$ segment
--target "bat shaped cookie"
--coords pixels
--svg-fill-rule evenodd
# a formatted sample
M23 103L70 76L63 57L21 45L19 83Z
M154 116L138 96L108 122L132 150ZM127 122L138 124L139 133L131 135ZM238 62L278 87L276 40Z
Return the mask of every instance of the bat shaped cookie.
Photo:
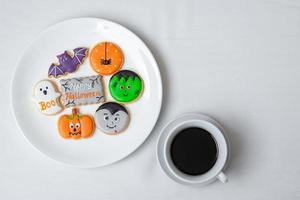
M49 66L48 76L57 78L58 77L64 75L68 73L72 73L76 71L79 65L82 64L83 60L84 60L88 53L88 49L86 48L81 47L73 49L74 55L72 58L70 55L66 50L64 53L57 56L59 63L59 65L52 63L50 67Z

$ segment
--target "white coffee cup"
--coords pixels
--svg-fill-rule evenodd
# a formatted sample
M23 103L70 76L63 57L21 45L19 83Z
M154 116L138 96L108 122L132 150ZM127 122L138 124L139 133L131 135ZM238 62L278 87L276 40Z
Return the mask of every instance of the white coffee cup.
M212 182L218 179L223 183L227 182L227 177L223 171L225 168L229 158L229 146L228 141L225 135L225 131L218 122L207 116L200 114L193 113L191 114L186 114L180 117L166 125L162 131L159 138L157 145L157 156L160 164L164 172L172 179L180 183L184 184L193 185L197 185L202 186ZM196 127L201 128L207 131L211 134L215 141L217 148L218 152L217 159L213 167L208 171L203 174L199 175L188 175L184 173L177 169L172 160L170 154L170 147L173 140L176 135L181 131L187 128L191 128L192 127Z

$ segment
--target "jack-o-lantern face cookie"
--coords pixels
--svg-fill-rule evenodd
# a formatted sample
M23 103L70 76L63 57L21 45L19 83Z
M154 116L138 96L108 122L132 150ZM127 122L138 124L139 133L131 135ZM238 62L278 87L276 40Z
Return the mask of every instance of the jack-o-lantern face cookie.
M53 115L58 113L62 111L63 109L60 102L59 98L62 94L58 92L56 85L52 82L48 80L42 80L37 83L34 88L34 94L32 99L37 105L41 113L47 115Z
M130 102L138 98L142 92L143 88L143 84L142 80L139 75L138 76L135 72L128 70L123 70L118 72L112 76L109 82L109 90L112 97L116 100L120 102Z
M118 71L123 63L123 55L121 50L117 45L110 42L103 42L98 44L91 50L90 55L90 63L92 67L98 74L103 75L110 75Z
M128 112L125 108L125 107L117 103L113 102L108 102L106 103L101 105L97 110L95 116L96 126L105 133L113 135L114 134L118 134L126 129L129 123L130 119Z
M63 115L59 118L58 123L58 127L59 133L63 138L70 139L68 138L77 139L90 137L93 133L95 128L94 121L92 117L88 115L80 115L77 108L73 108L72 110L72 114L68 115Z

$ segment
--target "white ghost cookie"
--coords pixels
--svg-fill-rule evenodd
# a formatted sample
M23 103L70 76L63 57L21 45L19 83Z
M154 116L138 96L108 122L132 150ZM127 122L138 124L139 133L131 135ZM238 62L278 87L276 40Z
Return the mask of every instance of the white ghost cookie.
M103 131L104 133L111 134L118 134L126 129L129 123L130 119L128 112L125 108L125 107L117 103L113 102L109 102L102 104L97 110L95 114L95 119L96 127Z
M57 89L56 85L52 82L48 80L42 80L37 83L34 88L34 94L32 99L37 105L39 110L42 114L49 115L53 115L58 113L62 111L63 107L61 106L59 98L61 95Z

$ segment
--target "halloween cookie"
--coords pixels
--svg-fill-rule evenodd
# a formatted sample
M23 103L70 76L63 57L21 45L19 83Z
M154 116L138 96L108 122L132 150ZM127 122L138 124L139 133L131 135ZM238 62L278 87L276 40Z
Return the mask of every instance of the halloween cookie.
M90 63L92 67L98 74L103 75L109 75L114 73L119 70L123 62L123 55L121 50L117 45L110 42L103 42L98 44L91 50L90 55Z
M139 75L138 76L135 72L128 70L123 70L118 72L112 76L109 82L109 90L112 97L116 100L120 102L130 102L138 98L140 95L143 89L143 84L142 80Z
M57 88L55 84L49 80L42 80L37 83L34 88L34 94L32 100L36 103L39 110L42 114L49 115L53 115L58 113L62 111L63 109L60 102L59 98L62 94L57 91Z
M103 131L104 133L111 134L117 134L125 130L127 127L129 123L130 119L128 112L125 107L117 103L113 102L109 102L102 104L97 110L95 114L95 119L96 127Z
M69 139L69 138L76 139L85 138L89 137L93 134L95 127L93 117L92 117L88 115L80 115L77 108L73 108L72 110L72 114L68 115L61 115L58 121L58 130L60 135L64 138Z
M56 78L60 76L64 75L68 73L72 73L76 71L77 70L79 65L82 64L83 60L84 60L88 53L88 49L86 48L81 47L73 49L74 55L72 58L70 55L66 50L64 53L57 56L59 63L60 64L55 64L53 62L49 68L48 73L49 78L50 77L54 77Z
M77 78L65 79L60 80L62 95L62 99L65 107L78 106L82 105L99 103L104 101L105 100L104 96L102 83L101 81L102 77L95 75L97 76L81 77Z

